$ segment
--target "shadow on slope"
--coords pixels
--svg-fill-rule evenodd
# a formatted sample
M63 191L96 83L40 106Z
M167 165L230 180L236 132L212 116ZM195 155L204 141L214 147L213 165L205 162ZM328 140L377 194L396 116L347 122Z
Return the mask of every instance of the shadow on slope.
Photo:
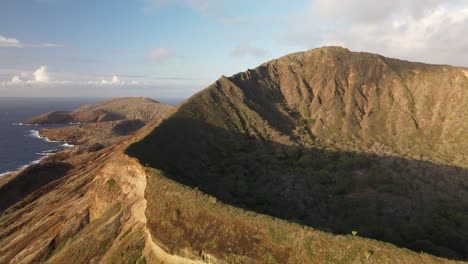
M196 187L228 204L266 214L334 233L350 233L355 229L359 235L389 242L418 251L428 252L438 256L455 259L468 259L468 194L467 169L396 157L383 157L369 154L333 151L323 149L288 146L215 127L194 120L173 117L164 122L143 140L133 145L127 150L128 154L139 159L142 164L161 170L169 177L192 187Z
M46 163L42 163L30 166L21 172L15 177L4 185L0 187L0 213L37 190L53 181L63 177L69 170L73 168L70 164L61 162L48 162Z

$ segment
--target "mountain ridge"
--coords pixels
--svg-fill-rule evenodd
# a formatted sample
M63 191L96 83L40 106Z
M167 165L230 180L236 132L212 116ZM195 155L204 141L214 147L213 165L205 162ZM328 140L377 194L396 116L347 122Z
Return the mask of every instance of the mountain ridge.
M260 109L257 111L255 103L251 104L252 110L258 113L268 114L273 109L276 114L275 118L287 122L291 114L285 112L292 111L307 122L318 122L315 127L312 127L313 132L319 135L330 132L320 128L325 122L332 123L331 129L344 129L350 130L350 126L360 126L369 129L370 122L377 122L368 118L372 113L372 107L380 107L380 104L384 104L382 107L390 108L394 102L396 97L391 89L384 90L376 85L377 79L367 81L362 89L356 89L352 87L348 89L353 93L357 91L357 94L343 94L346 98L347 102L343 101L336 104L330 104L322 107L322 101L324 96L334 99L334 95L330 92L343 93L344 91L343 87L350 84L348 79L343 77L344 72L328 72L329 78L325 79L322 72L318 72L318 86L323 85L319 82L325 82L325 87L330 82L335 82L334 77L338 76L343 83L338 83L338 89L334 88L326 87L314 95L308 94L311 88L301 80L295 80L287 79L293 77L284 77L281 84L278 79L275 83L266 84L275 87L282 87L280 92L279 90L274 91L279 98L284 97L288 107L293 109L288 109L270 105L265 111ZM453 75L449 78L461 80L465 86L458 86L456 91L451 92L450 94L463 93L468 81L468 77L464 76L459 67L454 67L443 65L432 65L421 63L414 63L393 59L389 59L382 56L370 53L353 53L346 49L334 47L328 47L320 49L316 49L306 52L296 53L282 57L276 60L272 60L259 66L258 70L249 70L246 72L236 74L229 78L224 76L219 79L216 83L208 88L212 94L216 93L214 86L219 85L224 85L228 87L232 81L232 88L246 80L253 81L248 75L255 75L260 78L262 73L266 75L265 79L274 79L275 75L274 70L278 68L278 64L287 64L291 62L297 66L302 64L297 59L308 55L326 54L320 59L324 59L330 61L335 54L328 56L325 55L336 52L336 56L353 54L358 57L363 55L371 58L376 66L386 68L390 77L395 77L397 81L401 79L400 74L413 74L412 78L416 78L421 81L430 83L422 85L432 85L432 91L427 91L419 97L425 96L431 93L437 94L437 87L430 82L435 82L435 76L429 76L435 72L442 75L446 71ZM429 118L423 116L425 109L432 105L428 102L421 102L420 105L412 106L414 96L411 91L407 94L407 83L399 83L398 90L394 92L399 94L399 99L403 101L394 111L403 111L408 114L408 120L399 120L403 118L396 116L392 122L399 122L406 129L408 133L403 133L399 132L397 136L409 138L409 133L417 139L422 136L417 136L418 130L424 129L432 131L436 129L443 130L434 120L431 124ZM448 104L437 106L436 113L432 114L431 118L434 119L444 111L443 107L458 107L457 111L463 110L463 106L467 104L466 95L461 98L454 97L459 101ZM452 120L450 124L460 124L464 127L458 131L458 134L450 136L446 135L446 139L452 137L463 139L460 133L467 130L466 123L461 120ZM237 90L238 94L229 94L232 96L243 96L248 95L255 96L252 90ZM466 156L468 147L466 144L462 146L452 145L449 147L454 147ZM392 127L387 130L393 130L393 134L391 131L385 131L389 138L393 137L397 128ZM348 131L343 134L347 137L357 136L364 137L368 135L359 135ZM358 103L357 111L354 109L350 114L351 103ZM389 92L389 94L382 94L387 98L381 99L375 94ZM431 152L431 146L423 146L425 152ZM322 116L316 111L321 109L326 109L321 111L329 116ZM349 78L355 78L356 73L348 72ZM319 65L311 65L315 67L321 67L325 62L321 60ZM282 127L276 127L274 133L281 132ZM372 76L373 73L371 68L370 72L360 73L364 75L367 74ZM433 72L423 74L420 72L427 69ZM338 105L340 112L335 109L327 109L326 107L331 108ZM271 91L271 88L267 87L261 92ZM414 73L407 67L416 67ZM292 87L286 82L293 83L298 87ZM271 121L272 117L266 116L265 120ZM282 72L293 69L287 69L283 66ZM292 131L288 131L283 134L293 134ZM386 142L388 145L395 144L395 142ZM434 140L424 142L420 143L428 144ZM343 114L348 115L343 118L339 116ZM195 98L201 93L198 93L191 98ZM409 142L404 141L399 144L405 144ZM385 116L375 118L385 119ZM264 84L258 83L256 85L262 86ZM262 102L263 106L269 102ZM352 124L358 120L359 124ZM466 142L466 140L459 140L459 142ZM337 63L332 61L332 66ZM309 111L314 111L311 116ZM357 81L354 85L360 85ZM299 110L299 104L303 108ZM453 127L453 125L447 125L447 127ZM344 136L339 134L338 138ZM405 150L401 149L399 154ZM356 69L349 69L355 72ZM421 87L414 87L415 90ZM377 141L374 139L370 143ZM300 89L295 92L294 89ZM256 101L259 97L253 99ZM458 115L459 118L464 116ZM317 117L313 117L314 113ZM418 119L426 119L421 121ZM369 131L374 133L377 131ZM466 160L462 162L466 164ZM450 79L445 82L450 82ZM321 94L328 92L328 94ZM394 71L399 70L399 72Z
M360 107L368 115L366 106L386 102L376 97L377 87L355 88L365 96L346 92L344 62L355 62L345 50L324 49L314 51L316 56L301 65L295 59L291 73L286 56L284 68L274 68L274 63L233 77L223 77L163 116L152 121L138 130L112 139L112 145L89 148L85 137L82 145L62 151L19 173L0 178L0 188L23 177L46 175L37 179L51 182L31 182L40 185L0 214L0 263L48 263L368 263L455 263L467 259L468 215L465 153L451 150L448 162L434 154L422 159L414 149L402 154L400 149L377 148L375 142L379 142L371 128L359 134L360 122L352 122ZM371 80L378 61L370 54L371 59L360 62L354 69ZM461 70L450 69L441 79L462 92L466 87L452 81L461 76ZM114 126L112 122L89 124L76 132L78 137L93 129L105 131ZM412 120L402 120L402 128L411 127L399 136L413 135ZM434 85L438 80L421 72L418 80ZM463 111L453 111L452 125L463 119ZM341 97L360 101L350 108ZM401 109L411 108L406 94L402 101ZM434 150L436 154L453 146L442 141L442 148ZM447 128L449 135L459 135L455 126ZM379 124L380 118L370 119L365 124ZM370 144L361 144L363 135L369 137ZM380 92L393 91L390 82ZM405 68L414 66L395 63L394 67ZM342 61L330 67L336 57ZM330 53L321 57L321 52Z
M170 178L208 193L229 204L338 233L348 232L353 228L360 229L362 235L446 257L466 258L468 241L456 232L468 235L468 228L456 228L468 207L466 174L468 166L468 124L466 115L468 103L468 79L459 67L406 62L369 53L356 53L342 48L328 47L290 55L262 64L258 68L228 77L223 76L213 84L184 102L146 137L129 147L128 154L139 159L141 163L164 172ZM451 239L436 230L439 226ZM361 210L360 215L352 212L357 209ZM458 241L456 246L449 241Z

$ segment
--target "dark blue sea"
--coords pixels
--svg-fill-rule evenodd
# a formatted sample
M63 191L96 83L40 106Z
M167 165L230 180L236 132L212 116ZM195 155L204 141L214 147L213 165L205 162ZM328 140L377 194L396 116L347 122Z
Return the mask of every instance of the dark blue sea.
M48 98L4 98L0 97L0 175L20 169L30 164L34 163L47 156L49 151L69 147L62 142L51 142L38 136L38 130L48 127L60 127L57 125L39 125L35 126L23 125L21 123L31 118L44 113L54 111L66 111L75 109L80 106L93 102L98 101L98 99L80 99Z
M63 127L68 125L22 125L22 123L32 118L41 114L53 111L71 111L83 105L103 100L103 98L96 99L86 98L10 98L0 97L0 176L23 168L31 164L38 162L54 151L69 147L65 142L52 142L47 139L39 137L38 131L43 128L59 127ZM160 101L174 106L179 103L184 99L168 99Z

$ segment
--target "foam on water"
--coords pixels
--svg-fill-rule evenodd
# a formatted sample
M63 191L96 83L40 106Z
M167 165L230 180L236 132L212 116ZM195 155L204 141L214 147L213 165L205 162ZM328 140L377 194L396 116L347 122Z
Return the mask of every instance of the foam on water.
M42 138L37 130L29 130L31 131L27 131L29 132L29 136L40 139Z
M71 111L83 105L98 101L100 99L52 98L13 98L0 96L0 175L6 175L17 170L26 164L37 163L39 158L43 158L56 152L51 151L49 155L45 150L60 150L72 146L63 142L58 142L40 136L39 131L44 128L60 128L80 124L48 124L40 125L23 123L24 120L28 120L42 114L55 111Z
M1 177L5 176L9 174L13 173L13 171L10 171L2 173L1 172L0 177Z

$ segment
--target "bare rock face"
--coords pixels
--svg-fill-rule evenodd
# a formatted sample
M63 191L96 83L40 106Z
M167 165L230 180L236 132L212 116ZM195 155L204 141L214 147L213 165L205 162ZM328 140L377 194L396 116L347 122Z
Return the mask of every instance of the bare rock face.
M468 180L468 79L465 68L417 63L387 58L376 54L351 52L340 47L326 47L305 52L292 54L263 64L255 69L220 79L203 91L193 96L181 105L145 138L128 148L128 153L149 166L162 171L171 178L218 197L221 201L250 210L268 214L324 230L340 233L358 230L361 235L394 243L401 246L452 258L468 259L468 226L459 222L468 219Z
M31 119L25 122L25 124L57 124L80 123L91 123L111 121L122 120L141 120L146 123L156 118L160 118L170 110L172 106L160 103L148 98L118 98L86 105L70 112L62 111L47 113Z

